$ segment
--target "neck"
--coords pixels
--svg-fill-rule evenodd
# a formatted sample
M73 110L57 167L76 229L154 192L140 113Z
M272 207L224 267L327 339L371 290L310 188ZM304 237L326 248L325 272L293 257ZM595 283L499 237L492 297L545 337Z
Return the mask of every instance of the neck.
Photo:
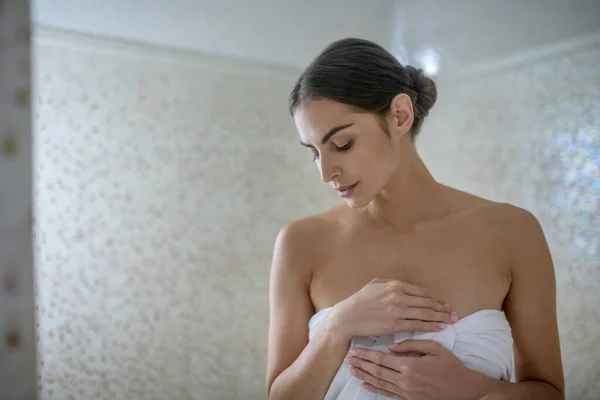
M379 225L385 225L404 230L412 230L420 222L443 215L447 209L443 194L443 186L438 183L425 165L412 143L400 155L401 161L395 173L388 184L366 208L369 219Z

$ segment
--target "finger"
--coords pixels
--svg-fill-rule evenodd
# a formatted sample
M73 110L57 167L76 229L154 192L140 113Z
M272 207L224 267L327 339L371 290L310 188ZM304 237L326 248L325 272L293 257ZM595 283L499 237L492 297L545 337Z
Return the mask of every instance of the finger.
M416 352L425 355L440 355L443 348L441 344L436 341L432 340L416 339L408 339L393 345L388 346L390 351L397 354L410 353Z
M369 383L365 382L364 381L361 385L363 388L372 393L381 395L390 398L400 400L404 400L405 398L398 394L393 393L382 389L377 388Z
M425 308L434 310L440 312L446 312L450 313L452 310L449 304L437 301L432 298L412 296L406 296L404 299L404 305L411 307L418 308Z
M402 282L402 285L404 293L408 295L420 297L427 297L431 298L431 297L427 292L427 290L419 286L413 285L408 283Z
M401 281L397 280L391 280L385 279L377 278L371 282L386 283L393 292L400 293L407 295L421 298L430 299L438 303L438 305L442 307L442 311L446 309L450 310L450 306L444 301L440 299L436 299L428 294L427 290L421 287Z
M406 369L405 367L411 360L407 359L403 357L399 357L393 354L383 353L379 351L366 349L352 349L349 355L355 358L373 363L387 368L397 372L401 372Z
M442 322L447 324L451 324L457 321L458 319L457 315L446 312L440 312L436 311L426 308L417 308L409 307L403 310L403 317L407 319L436 322Z
M434 322L417 320L409 319L399 319L393 324L395 325L394 330L396 332L403 332L407 331L411 332L436 332L441 331L447 328L448 324L441 322Z
M348 364L353 367L364 371L368 373L376 378L381 379L395 385L395 382L397 382L400 376L399 372L388 368L384 366L374 363L373 362L355 357L350 357L346 360Z
M441 304L446 304L446 302L431 295L430 295L426 289L419 286L403 282L402 283L403 290L405 294L418 297L430 298L437 302Z
M379 378L377 378L365 371L354 367L351 367L349 371L351 375L364 382L368 383L374 387L380 389L384 390L391 393L397 393L400 389L399 387L391 383Z
M385 283L393 281L394 280L383 278L374 278L368 283Z

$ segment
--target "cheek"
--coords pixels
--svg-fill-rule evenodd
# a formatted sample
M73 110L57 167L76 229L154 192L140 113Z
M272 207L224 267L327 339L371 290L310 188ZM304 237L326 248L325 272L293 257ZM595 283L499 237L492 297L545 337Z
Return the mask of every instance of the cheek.
M389 143L372 143L368 146L363 146L352 156L352 168L345 168L353 177L363 180L363 184L367 184L373 190L377 190L384 186L394 172L397 165L397 157L394 153Z
M390 169L394 169L397 164L398 160L398 154L394 150L394 149L387 138L383 138L383 139L374 144L370 155L370 159L367 165L371 165L381 173L385 174L388 173Z

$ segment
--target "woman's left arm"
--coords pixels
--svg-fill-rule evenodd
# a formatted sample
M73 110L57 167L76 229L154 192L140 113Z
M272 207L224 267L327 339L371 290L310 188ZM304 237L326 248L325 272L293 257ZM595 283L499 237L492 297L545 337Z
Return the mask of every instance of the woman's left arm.
M504 311L511 326L514 342L516 384L497 385L500 393L515 394L505 398L531 398L560 399L564 398L564 382L557 319L556 285L554 266L544 233L537 219L530 212L511 206L506 206L502 213L505 229L503 233L512 262L512 283L504 303Z
M512 283L504 303L504 310L511 326L514 342L516 383L500 381L466 367L450 352L434 341L418 340L405 341L390 349L395 355L369 350L356 350L348 361L353 375L364 381L368 390L393 398L402 399L436 399L442 394L441 398L474 399L539 399L558 400L564 398L564 382L556 313L556 288L554 266L542 228L536 218L528 212L512 206L502 206L501 215L497 227L505 242L512 262ZM425 356L420 358L403 357L398 355L417 351Z
M528 211L509 205L502 205L495 225L500 227L499 231L512 263L512 279L510 288L504 303L504 310L511 327L514 342L515 374L516 383L503 382L480 376L481 383L486 387L484 391L490 399L563 399L565 391L557 318L556 286L554 266L544 233L538 220Z

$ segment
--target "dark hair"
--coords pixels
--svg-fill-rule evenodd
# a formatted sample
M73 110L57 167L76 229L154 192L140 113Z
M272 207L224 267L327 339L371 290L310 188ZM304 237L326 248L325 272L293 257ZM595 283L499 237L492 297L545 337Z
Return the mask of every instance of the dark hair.
M413 139L417 135L425 118L437 100L437 90L434 81L425 75L423 70L410 66L403 66L393 55L377 44L367 40L352 38L346 38L332 43L324 49L300 75L289 97L289 109L291 114L303 100L323 98L335 101L369 112L384 116L388 113L392 99L399 93L405 93L412 99L414 119L411 129Z

